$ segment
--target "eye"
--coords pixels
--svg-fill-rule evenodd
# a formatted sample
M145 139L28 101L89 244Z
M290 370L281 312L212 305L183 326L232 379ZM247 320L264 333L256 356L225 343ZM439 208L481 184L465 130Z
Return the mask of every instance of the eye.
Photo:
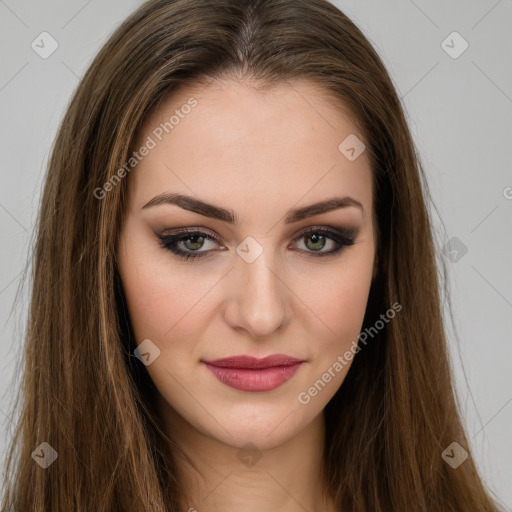
M299 251L308 254L308 256L325 256L334 254L339 252L346 246L354 245L358 231L357 229L339 230L331 228L311 228L294 239L294 244L304 239L303 245L305 249L300 248ZM205 232L188 230L182 230L177 234L167 235L157 234L160 245L183 259L189 259L202 258L206 257L215 250L214 248L208 249L208 243L212 243L223 249L226 247L217 242L217 238ZM331 247L329 251L324 251L325 247Z
M215 238L207 233L198 231L193 231L183 230L182 234L172 235L157 235L160 243L164 248L185 259L205 257L205 253L211 252L211 250L200 250L205 246L206 242L216 242Z
M296 242L304 239L303 245L306 249L300 249L301 252L305 252L308 256L313 255L314 257L319 256L328 256L340 252L344 247L353 245L357 236L358 229L348 229L336 230L332 228L320 228L314 227L303 233L294 240ZM330 246L332 250L322 250Z

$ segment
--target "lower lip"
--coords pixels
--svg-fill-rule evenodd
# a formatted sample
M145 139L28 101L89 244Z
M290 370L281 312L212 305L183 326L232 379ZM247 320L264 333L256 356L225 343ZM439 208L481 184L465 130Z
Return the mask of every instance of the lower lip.
M299 368L302 363L298 363L290 366L281 366L262 369L246 369L219 367L205 363L206 367L211 371L218 380L231 387L239 390L251 392L261 392L273 390L283 384L292 377Z

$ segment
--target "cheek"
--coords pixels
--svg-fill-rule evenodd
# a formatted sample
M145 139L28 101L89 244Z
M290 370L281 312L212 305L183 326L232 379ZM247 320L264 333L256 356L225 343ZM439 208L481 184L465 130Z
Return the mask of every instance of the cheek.
M194 263L176 263L171 254L146 240L140 239L135 235L126 237L127 243L118 256L120 274L131 324L137 346L146 339L151 340L160 350L159 364L152 364L147 367L150 374L156 373L165 359L165 368L172 368L178 372L185 371L186 361L200 358L200 344L203 334L211 319L210 296L218 278L215 273L204 271L195 271Z
M160 348L163 334L172 327L172 318L168 313L168 309L179 308L178 293L173 293L177 288L177 284L162 272L161 265L155 261L154 244L138 235L137 231L128 223L121 239L120 248L118 252L118 264L131 325L134 333L136 344L140 344L144 339L150 339Z
M324 270L313 279L312 275L301 280L298 294L307 306L309 325L306 329L311 332L311 339L315 339L315 346L314 351L320 366L318 370L332 365L336 360L337 356L342 355L357 343L359 334L362 327L371 285L373 260L370 251L366 254L355 254L344 262L332 267L332 271Z
M339 341L346 340L348 336L352 338L358 334L362 325L363 320L366 309L371 279L368 279L366 273L362 274L355 272L344 278L339 278L338 287L332 289L328 300L325 301L325 322L329 327Z
M136 265L135 261L131 261L131 265L122 272L122 281L131 322L137 343L139 343L144 339L149 338L156 342L162 339L165 333L172 328L172 318L169 314L169 310L175 311L180 308L179 294L173 292L176 288L175 283L166 276L159 276L148 266Z
M119 268L131 323L138 344L145 338L150 338L159 344L172 332L173 326L193 307L193 299L187 291L187 285L184 274L178 271L170 272L169 267L170 258L163 249L155 248L156 242L148 240L135 234L131 235L129 230L125 238L126 242L120 245L121 249L118 254Z

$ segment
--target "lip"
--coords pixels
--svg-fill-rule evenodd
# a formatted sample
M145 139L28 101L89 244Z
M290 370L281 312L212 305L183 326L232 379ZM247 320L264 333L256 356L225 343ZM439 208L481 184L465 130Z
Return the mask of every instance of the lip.
M272 390L282 385L294 375L304 361L290 356L280 354L276 354L260 359L246 355L236 356L220 359L208 361L202 361L218 380L231 387L239 390L251 392L262 392Z
M258 358L247 355L242 355L219 359L203 361L204 363L215 366L225 368L252 369L262 369L280 366L291 366L305 361L283 354L274 354L263 358Z

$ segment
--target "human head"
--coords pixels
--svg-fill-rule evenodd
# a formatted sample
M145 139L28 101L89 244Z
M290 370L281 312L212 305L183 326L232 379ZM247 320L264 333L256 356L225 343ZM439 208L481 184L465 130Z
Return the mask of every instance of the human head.
M135 141L135 148L151 147L129 177L127 206L116 257L135 341L146 352L156 351L158 355L146 366L171 423L188 421L184 430L196 429L238 449L250 442L262 451L286 442L303 430L325 407L349 371L351 359L342 364L337 360L358 343L372 279L376 274L372 171L364 151L351 160L338 149L343 140L363 137L333 98L326 102L322 88L303 81L284 82L262 92L245 77L232 77L203 84L193 84L171 95L148 116ZM261 358L278 353L305 361L292 380L270 391L247 392L218 382L203 362L245 354ZM206 208L200 205L193 214L190 198L173 205L158 200L162 195L180 194L234 211L234 222L206 217ZM344 202L326 213L290 218L288 211L342 198ZM204 236L195 253L174 239L186 228L190 235L193 227ZM187 105L194 104L167 133L160 133L166 122ZM332 367L328 385L317 390L311 386ZM185 260L171 250L197 257ZM308 238L315 233L324 233L325 239Z
M439 509L449 501L452 508L469 509L485 495L474 479L471 459L455 473L440 460L440 451L456 438L465 441L452 395L440 309L433 240L426 206L427 188L399 99L380 58L359 29L340 11L324 0L265 0L258 2L234 0L157 0L144 3L109 39L83 78L63 120L51 157L42 200L35 257L34 284L24 386L28 399L23 418L25 455L33 450L37 432L44 431L49 443L61 444L59 458L72 491L86 478L89 503L98 503L105 497L104 472L111 471L121 492L109 494L110 504L150 504L149 495L160 495L166 475L155 468L155 460L172 472L172 459L164 460L165 441L151 403L152 382L133 354L137 341L131 335L117 263L117 252L128 202L128 183L136 167L121 178L117 172L125 167L144 121L183 85L230 76L250 77L270 95L277 85L307 79L353 122L366 147L364 155L371 170L376 264L361 330L366 332L397 302L403 309L356 355L342 385L326 407L326 477L333 494L354 510ZM32 482L32 490L18 503L21 510L29 507L50 488L69 506L74 496L53 480L25 465L22 482ZM56 399L73 414L66 415L44 405ZM76 470L76 456L88 467L102 468L102 472ZM449 495L447 482L468 492ZM116 174L120 179L106 191L103 187ZM104 451L104 439L110 440L109 454Z

